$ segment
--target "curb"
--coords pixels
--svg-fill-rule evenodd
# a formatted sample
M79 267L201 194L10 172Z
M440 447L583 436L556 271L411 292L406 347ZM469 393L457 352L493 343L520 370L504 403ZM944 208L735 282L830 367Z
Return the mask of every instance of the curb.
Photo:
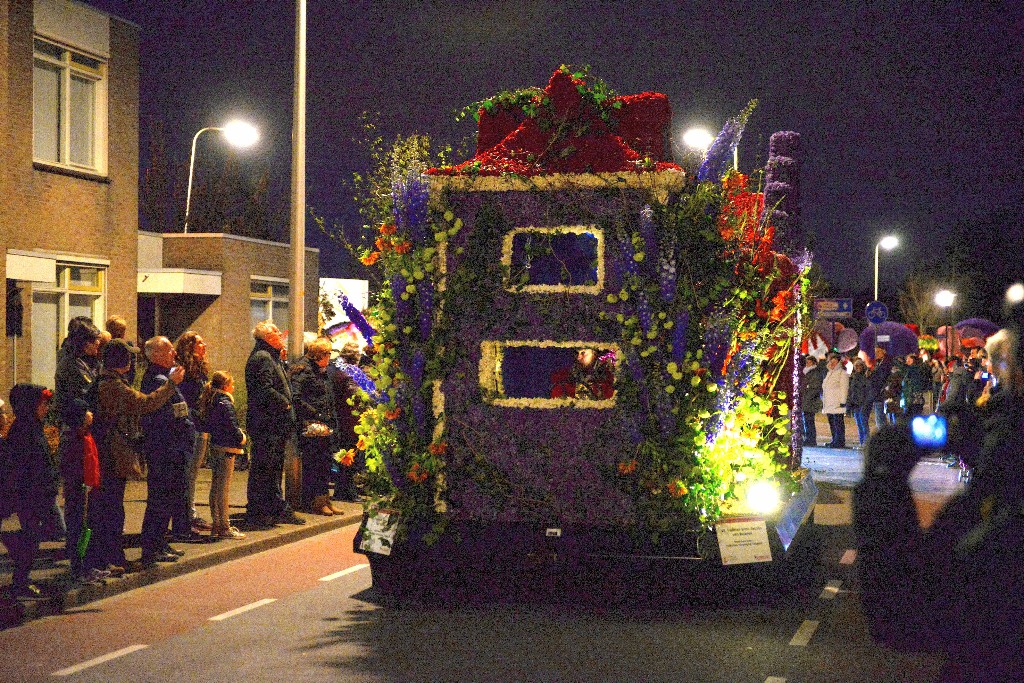
M222 543L223 548L191 557L183 556L175 563L161 564L136 572L127 573L121 577L108 579L101 585L66 585L64 592L37 602L16 603L21 619L12 623L0 615L0 629L17 626L32 620L62 613L73 608L230 561L252 555L347 526L362 521L362 511L341 515L336 515L330 519L300 526L283 525L270 530L271 535L245 542Z

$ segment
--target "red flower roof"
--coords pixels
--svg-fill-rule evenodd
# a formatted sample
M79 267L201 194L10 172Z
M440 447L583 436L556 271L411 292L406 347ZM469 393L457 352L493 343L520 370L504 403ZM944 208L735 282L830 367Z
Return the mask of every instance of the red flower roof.
M532 100L538 114L529 117L520 107L495 107L490 110L480 109L476 156L458 166L429 169L428 173L442 175L498 175L506 173L528 176L558 173L591 173L656 171L680 168L669 161L665 142L671 119L671 108L666 95L650 92L598 100L583 98L588 86L585 80L574 77L565 67L555 71L543 92L537 91Z

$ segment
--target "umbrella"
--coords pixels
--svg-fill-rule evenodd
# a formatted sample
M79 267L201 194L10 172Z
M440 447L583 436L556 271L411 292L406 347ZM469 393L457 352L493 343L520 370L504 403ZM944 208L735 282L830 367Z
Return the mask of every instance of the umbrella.
M902 324L891 321L887 321L867 328L860 334L860 348L869 358L874 359L874 349L876 345L876 335L881 336L888 336L890 340L879 342L877 345L886 349L889 355L904 356L918 351L918 345L917 336L913 331Z
M984 318L971 318L958 322L953 327L958 330L962 337L978 337L984 339L994 334L1000 329L998 325Z
M848 328L841 331L838 335L836 343L836 348L842 353L846 353L858 347L858 335L856 330Z
M92 531L88 524L88 508L89 494L91 487L83 484L84 494L84 503L82 527L76 550L79 560L84 559L91 537Z

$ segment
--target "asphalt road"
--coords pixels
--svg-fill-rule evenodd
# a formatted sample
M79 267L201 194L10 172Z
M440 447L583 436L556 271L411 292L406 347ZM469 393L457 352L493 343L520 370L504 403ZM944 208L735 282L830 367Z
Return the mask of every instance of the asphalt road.
M794 594L784 595L722 595L716 607L700 604L652 609L575 608L562 606L500 605L468 608L386 607L373 590L365 558L350 551L355 527L348 527L90 604L70 612L0 632L0 682L64 681L109 683L149 681L241 682L298 681L304 683L366 681L681 681L707 682L934 681L942 660L936 656L899 654L873 644L867 635L856 598L855 558L848 525L817 525L819 544L814 554L818 561L809 568ZM823 505L842 505L842 498L826 499Z

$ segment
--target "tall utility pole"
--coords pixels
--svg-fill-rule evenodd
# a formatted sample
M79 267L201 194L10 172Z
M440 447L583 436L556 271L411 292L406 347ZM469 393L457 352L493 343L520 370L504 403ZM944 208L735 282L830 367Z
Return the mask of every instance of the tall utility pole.
M289 295L290 329L288 337L288 348L290 356L300 356L303 352L305 281L305 127L306 109L305 102L306 80L306 0L296 0L296 14L293 125L292 138L291 205L290 239L292 262L291 267Z

